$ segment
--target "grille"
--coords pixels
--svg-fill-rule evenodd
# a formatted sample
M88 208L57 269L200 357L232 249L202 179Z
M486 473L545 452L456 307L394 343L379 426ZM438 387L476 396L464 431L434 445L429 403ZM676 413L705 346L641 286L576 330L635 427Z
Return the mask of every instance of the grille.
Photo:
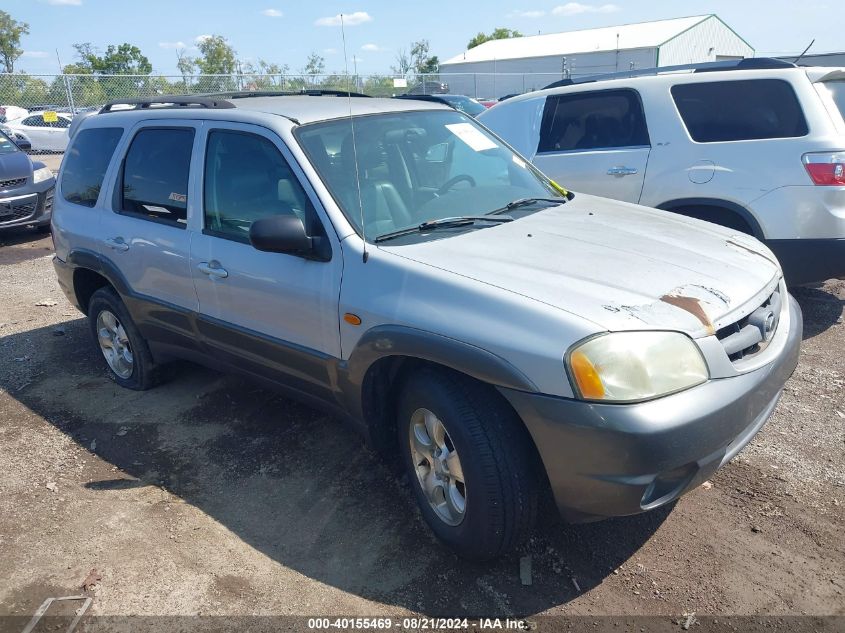
M26 183L26 178L19 178L17 179L0 180L0 189L10 189L22 186Z
M0 200L0 224L22 220L34 215L37 209L38 200L36 196L32 196L16 200L4 201Z
M750 314L736 322L720 329L716 334L729 358L733 362L751 358L765 349L774 336L778 326L782 303L780 291L776 290L757 308Z

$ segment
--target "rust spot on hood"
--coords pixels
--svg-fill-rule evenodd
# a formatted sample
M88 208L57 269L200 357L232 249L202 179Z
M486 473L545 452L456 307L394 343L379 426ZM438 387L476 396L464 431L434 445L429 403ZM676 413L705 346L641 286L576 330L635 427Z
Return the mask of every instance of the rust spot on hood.
M691 297L680 295L667 294L662 296L660 300L664 302L679 308L688 312L694 316L705 326L707 333L711 335L715 334L715 329L712 322L702 307L699 299Z

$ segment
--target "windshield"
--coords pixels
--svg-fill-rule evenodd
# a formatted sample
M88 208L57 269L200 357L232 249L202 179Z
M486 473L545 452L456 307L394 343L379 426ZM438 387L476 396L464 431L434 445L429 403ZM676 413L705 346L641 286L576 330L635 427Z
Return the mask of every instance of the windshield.
M16 144L2 131L0 131L0 155L5 154L10 154L15 152L20 151Z
M386 233L449 217L484 215L501 209L514 200L533 197L565 199L559 190L533 167L464 114L446 109L361 116L354 118L355 145L353 149L351 119L343 119L305 125L295 132L299 141L327 187L351 224L360 234L362 215L368 241ZM356 154L361 204L356 183Z
M845 81L839 80L834 81L827 81L822 84L828 90L840 113L845 121Z
M439 95L445 100L457 109L470 115L475 116L486 110L484 106L475 100L465 96L449 95Z

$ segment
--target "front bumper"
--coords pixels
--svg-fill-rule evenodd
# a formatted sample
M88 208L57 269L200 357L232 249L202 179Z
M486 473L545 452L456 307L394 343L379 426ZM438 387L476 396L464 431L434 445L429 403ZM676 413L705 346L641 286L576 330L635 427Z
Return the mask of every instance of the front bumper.
M524 421L535 442L546 470L558 508L565 519L576 522L634 514L655 508L670 502L701 483L748 444L774 411L785 383L797 365L802 333L802 317L797 302L790 296L789 305L791 326L784 349L778 358L760 369L729 378L715 379L695 388L649 402L628 405L598 404L507 389L500 389Z
M34 185L29 183L25 186L17 189L0 192L0 229L28 225L45 225L50 223L55 189L55 179L51 179Z

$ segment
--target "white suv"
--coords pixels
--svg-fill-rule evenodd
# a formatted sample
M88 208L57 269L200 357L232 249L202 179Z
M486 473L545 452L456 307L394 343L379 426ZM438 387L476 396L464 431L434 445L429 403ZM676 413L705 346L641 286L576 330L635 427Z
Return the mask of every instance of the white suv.
M765 242L777 254L790 284L803 284L845 275L845 69L806 68L771 59L749 59L744 61L658 69L564 82L502 102L479 116L480 121L501 136L550 177L581 191L671 211L741 230Z

